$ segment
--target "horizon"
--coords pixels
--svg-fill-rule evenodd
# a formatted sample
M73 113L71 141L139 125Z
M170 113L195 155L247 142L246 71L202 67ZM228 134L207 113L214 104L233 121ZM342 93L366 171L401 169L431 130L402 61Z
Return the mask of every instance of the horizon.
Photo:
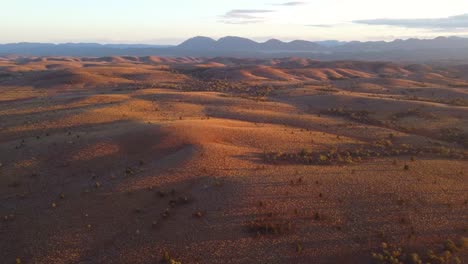
M359 42L363 43L368 42L384 42L389 43L400 40L405 41L413 39L420 40L432 40L440 38L457 38L468 39L468 36L456 36L450 35L444 36L440 35L442 36L430 37L427 38L419 37L397 38L388 40L371 40L367 41L353 40L345 41L334 39L315 40L301 39L297 39L285 40L277 38L273 38L262 40L258 40L251 38L239 36L226 36L217 38L206 36L197 36L191 37L174 44L149 43L137 42L139 41L133 42L27 42L29 41L16 42L0 43L0 45L19 44L51 44L55 45L78 44L88 44L111 45L142 45L168 47L174 47L179 45L183 43L188 40L200 37L204 37L212 39L216 41L224 38L233 37L247 39L252 40L258 43L263 43L267 42L271 40L278 40L282 42L289 43L296 40L303 41L315 42L317 43L330 41L334 41L346 43L355 42Z
M414 38L426 39L441 36L453 36L464 37L468 36L468 3L462 0L430 1L414 0L409 3L403 0L385 1L356 0L352 1L333 0L326 3L316 3L312 1L283 1L277 0L256 2L241 0L235 2L206 0L196 2L185 0L181 0L163 4L148 0L127 1L123 0L112 1L108 0L98 1L85 0L78 3L69 3L57 0L45 0L40 2L27 0L4 3L4 9L8 11L0 19L0 43L78 43L176 45L195 35L206 36L217 39L225 35L232 36L240 36L260 42L273 38L288 41L299 39L313 41L337 40L342 41L387 41Z

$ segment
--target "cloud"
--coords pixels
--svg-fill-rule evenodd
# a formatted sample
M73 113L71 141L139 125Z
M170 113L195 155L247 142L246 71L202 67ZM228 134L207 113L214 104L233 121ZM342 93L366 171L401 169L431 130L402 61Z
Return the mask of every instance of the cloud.
M256 17L260 14L274 12L273 10L253 9L234 9L236 10L232 10L225 14L224 17L229 18L249 18Z
M265 21L264 16L265 14L270 13L276 12L279 10L261 9L234 9L229 11L225 14L221 16L219 22L227 24L248 24L261 23ZM271 5L278 6L287 7L294 6L298 6L308 4L304 1L293 1L289 2L285 2Z
M305 26L312 27L326 28L330 28L336 26L333 24L309 24L311 25L307 25Z
M461 14L463 15L452 16L444 18L438 18L416 19L391 19L383 18L379 19L359 20L351 21L354 23L372 25L384 25L411 28L436 29L453 29L468 28L468 14Z
M231 20L222 20L220 21L226 24L239 25L252 24L261 23L265 21L262 19L250 19L248 20L237 20L239 21Z
M274 5L281 6L295 6L306 5L307 3L303 1L295 1L291 2L287 2L278 4L274 4Z
M221 16L221 18L220 22L228 24L245 24L260 23L264 21L262 14L270 13L275 12L274 10L260 9L235 9L226 13L225 15Z

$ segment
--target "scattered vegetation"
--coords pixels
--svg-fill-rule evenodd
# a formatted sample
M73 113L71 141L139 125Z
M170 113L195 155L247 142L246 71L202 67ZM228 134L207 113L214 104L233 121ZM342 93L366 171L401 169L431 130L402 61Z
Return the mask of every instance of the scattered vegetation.
M366 124L377 125L381 125L381 122L371 117L372 112L365 110L356 111L351 109L343 108L329 108L328 110L320 112L323 114L342 117L350 119L354 121Z
M180 264L182 263L178 261L173 258L168 251L164 251L163 254L161 263L164 264Z
M424 264L460 264L462 263L458 255L461 251L465 251L468 247L468 238L463 238L457 243L455 243L451 240L447 240L440 246L438 250L426 249L425 253L421 254L414 252L409 252L398 246L382 243L379 251L372 253L372 257L373 263L380 264Z
M425 112L420 108L411 108L411 109L393 114L390 118L393 121L397 121L400 119L410 117L417 117L432 120L430 119L435 119L437 118L435 114L429 112Z
M225 80L215 79L191 79L191 80L181 84L176 88L184 91L207 91L229 93L242 95L249 96L257 98L265 97L269 95L274 89L274 87L270 85L255 85L247 84L240 82L234 82Z
M135 172L131 167L127 167L125 170L125 174L126 176L130 176L135 174Z
M430 98L424 97L413 96L406 98L407 100L420 101L429 102L446 104L456 106L468 106L468 99L463 98L459 97L451 98Z
M5 215L3 218L4 221L10 221L15 219L15 215L13 214L8 214L10 215Z
M201 211L197 211L193 213L193 216L197 218L202 218L205 214L205 213Z
M439 138L444 141L451 142L455 142L465 147L468 147L468 133L464 132L465 131L459 128L445 128L440 130L440 133Z
M268 163L296 163L316 165L350 164L363 161L370 158L383 157L406 156L411 155L415 160L414 156L426 154L429 155L437 155L445 158L458 159L467 159L468 155L465 151L443 147L416 147L406 144L395 145L389 140L382 140L374 142L372 145L360 146L346 150L340 150L337 148L331 149L330 151L316 152L309 151L304 149L297 153L286 153L276 152L264 153L264 161ZM393 164L397 164L395 160Z
M169 201L169 205L173 208L179 206L185 205L190 203L192 201L187 197L178 197L177 199L171 200Z
M259 217L247 223L246 226L248 232L253 234L262 235L278 235L285 234L291 232L293 228L292 223L288 220L283 219L277 216L274 216L271 212L265 216Z
M303 248L303 247L301 243L297 243L296 246L296 252L300 254L301 252L302 254Z
M328 110L322 111L319 113L328 115L341 117L364 124L379 126L381 126L405 132L413 131L413 128L404 127L395 123L400 119L408 117L417 117L432 120L439 118L432 113L423 111L422 108L414 108L393 114L389 117L389 121L382 121L372 117L372 112L365 110L358 111L347 108L329 108ZM468 133L459 128L444 128L436 135L423 134L427 136L444 141L457 143L465 147L468 147Z
M17 188L21 186L21 182L17 181L14 181L10 183L9 186L9 187L13 188Z

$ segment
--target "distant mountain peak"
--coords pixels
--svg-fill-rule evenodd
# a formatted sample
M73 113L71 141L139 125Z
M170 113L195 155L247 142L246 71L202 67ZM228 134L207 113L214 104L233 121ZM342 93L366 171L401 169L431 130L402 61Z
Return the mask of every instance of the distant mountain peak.
M251 40L250 39L236 36L235 36L226 36L221 38L217 41L233 40L246 40L253 41Z
M178 45L177 47L185 49L194 49L207 48L211 48L216 42L217 41L213 39L208 37L201 36L197 36L192 38L191 38Z
M203 36L196 36L191 38L187 40L186 39L186 43L188 41L213 41L213 42L217 41L209 37Z
M228 36L226 37L220 38L216 43L216 49L223 50L250 50L257 49L259 45L260 44L252 40L245 38L233 36Z
M282 41L277 39L270 39L265 42L263 43L266 44L275 44L286 43Z
M184 49L203 50L222 50L245 51L311 51L320 48L319 44L313 42L302 40L296 40L288 43L277 39L271 39L265 42L260 43L250 39L236 36L226 36L216 40L218 41L205 37L197 37L189 39L178 46L178 48Z

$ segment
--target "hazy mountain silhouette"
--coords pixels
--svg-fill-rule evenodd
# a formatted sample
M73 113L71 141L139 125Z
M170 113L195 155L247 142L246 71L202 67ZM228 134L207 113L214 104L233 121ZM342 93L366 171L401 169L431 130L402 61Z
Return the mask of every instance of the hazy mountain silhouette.
M214 48L216 42L214 39L207 37L206 37L199 36L192 38L185 41L179 45L178 46L179 48L184 49L203 49Z
M468 60L468 39L457 37L440 37L433 39L419 39L397 40L389 42L382 41L364 42L355 41L349 42L342 42L333 40L318 42L314 42L302 40L296 40L289 42L273 39L263 42L258 42L245 38L230 36L216 40L206 37L199 36L187 40L176 46L136 44L109 44L87 43L66 43L62 44L40 43L22 43L0 44L0 56L15 54L27 56L122 56L126 55L135 56L147 56L151 55L162 56L197 56L214 57L219 56L242 57L262 57L266 58L295 56L325 60L340 60L344 59L365 60L412 60L416 61L445 60Z
M468 39L464 38L454 37L438 37L434 39L413 39L415 38L404 40L399 39L389 42L380 41L370 42L361 42L355 41L346 43L336 48L341 51L361 51L368 50L366 51L375 50L379 51L398 50L436 49L461 49L468 48Z
M155 49L162 49L172 47L168 45L131 44L110 44L88 43L65 43L61 44L45 43L33 43L24 42L18 43L0 44L0 55L10 55L12 54L30 56L98 56L121 55L126 55L130 52L134 52L137 50L141 51Z
M284 42L276 39L272 39L262 43L256 42L250 39L232 36L228 36L217 40L205 37L197 37L189 39L177 46L177 48L187 50L205 50L209 49L218 50L245 51L260 51L264 52L279 51L315 51L324 48L317 43L301 40L297 40L289 42Z

